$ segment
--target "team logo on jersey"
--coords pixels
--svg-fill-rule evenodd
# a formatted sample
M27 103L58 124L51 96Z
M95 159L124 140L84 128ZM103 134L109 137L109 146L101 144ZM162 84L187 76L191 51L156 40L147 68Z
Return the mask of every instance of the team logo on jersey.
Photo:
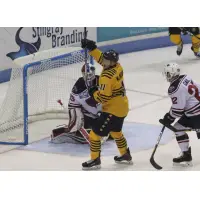
M17 32L15 38L15 40L17 44L20 48L19 51L15 52L11 52L6 55L8 57L12 59L13 60L17 59L17 58L25 56L38 52L40 48L41 44L41 40L39 36L38 35L38 40L34 43L29 43L21 40L20 35L20 33L23 28L24 27L20 27Z
M183 82L183 83L186 87L190 81L190 80L185 79Z
M176 86L170 86L168 90L169 93L172 93L174 91L175 87Z

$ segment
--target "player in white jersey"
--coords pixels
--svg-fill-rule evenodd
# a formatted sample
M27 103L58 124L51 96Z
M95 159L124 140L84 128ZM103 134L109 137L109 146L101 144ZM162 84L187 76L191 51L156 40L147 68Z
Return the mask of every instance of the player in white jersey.
M95 120L98 116L98 114L101 110L101 105L92 98L90 96L88 92L86 84L86 81L85 64L82 68L82 75L84 76L79 78L74 85L70 95L69 104L68 102L69 121L68 125L63 125L58 127L52 131L51 140L52 143L59 143L72 142L81 143L83 144L88 143L87 138L84 137L84 133L90 131L94 119ZM98 85L98 82L99 76L95 75L95 70L94 66L90 65L89 66L89 73L87 73L87 81L88 81L93 84Z
M168 94L172 101L172 105L170 111L164 115L163 121L165 125L169 125L174 122L176 118L180 118L174 125L175 128L179 130L184 129L187 127L191 128L196 131L198 139L200 139L200 131L199 133L200 127L200 85L194 81L189 76L185 75L180 75L180 68L178 64L174 63L169 63L164 68L164 74L167 80L170 84L168 91ZM173 163L185 163L190 164L192 160L191 149L189 145L189 138L187 132L176 132L176 139L180 148L182 152L181 156L173 159Z

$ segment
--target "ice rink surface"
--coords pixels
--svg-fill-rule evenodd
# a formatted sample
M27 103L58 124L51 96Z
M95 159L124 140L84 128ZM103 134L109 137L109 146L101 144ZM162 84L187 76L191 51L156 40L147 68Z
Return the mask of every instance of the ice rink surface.
M158 135L162 127L158 121L169 109L171 105L171 101L167 96L167 90L169 85L162 75L163 66L170 62L176 62L181 65L182 74L186 73L191 76L198 82L200 82L200 60L194 57L190 49L190 45L185 45L182 55L179 58L176 54L176 47L172 47L138 52L122 55L120 57L120 61L124 68L125 76L125 83L130 104L130 112L126 119L126 123L124 127L124 133L127 137L128 143L131 149L134 165L131 166L114 164L113 155L118 154L117 149L114 144L109 142L102 147L102 170L114 171L119 170L129 170L140 171L155 170L149 162L150 156ZM81 170L81 163L89 159L89 150L88 146L83 146L71 145L60 146L57 150L48 143L48 138L52 130L56 125L66 123L62 120L51 120L30 124L30 130L34 130L35 134L30 134L30 143L27 147L4 146L0 145L0 170ZM164 134L163 143L157 150L155 158L158 163L163 166L163 170L200 170L200 158L199 156L200 144L194 132L189 133L191 148L192 146L193 163L193 167L186 168L182 167L172 167L172 158L178 156L180 152L179 148L171 132L167 130ZM7 87L7 83L0 85L1 94L0 99L2 103Z

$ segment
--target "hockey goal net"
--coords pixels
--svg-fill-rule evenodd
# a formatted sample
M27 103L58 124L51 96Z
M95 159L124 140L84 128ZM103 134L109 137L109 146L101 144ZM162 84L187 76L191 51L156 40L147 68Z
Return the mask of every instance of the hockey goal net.
M61 98L65 105L67 105L74 82L81 76L81 68L85 60L84 50L71 47L67 49L54 49L33 54L19 59L15 61L18 65L17 67L13 68L6 96L0 108L0 144L11 144L13 145L28 144L28 137L29 133L28 129L29 123L49 119L64 119L68 118L68 114L66 112L56 101ZM91 64L92 60L87 54L87 59Z

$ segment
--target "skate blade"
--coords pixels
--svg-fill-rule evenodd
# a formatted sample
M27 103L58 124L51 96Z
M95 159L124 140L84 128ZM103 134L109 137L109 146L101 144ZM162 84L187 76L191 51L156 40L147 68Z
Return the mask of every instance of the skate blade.
M87 171L93 170L97 170L101 169L101 165L95 165L97 166L93 166L89 168L87 167L82 167L82 170Z
M192 167L193 165L193 163L191 161L189 162L175 163L173 161L173 166L176 167L181 167L179 166L184 167Z
M132 160L130 161L115 161L115 163L120 164L133 165L133 161Z

